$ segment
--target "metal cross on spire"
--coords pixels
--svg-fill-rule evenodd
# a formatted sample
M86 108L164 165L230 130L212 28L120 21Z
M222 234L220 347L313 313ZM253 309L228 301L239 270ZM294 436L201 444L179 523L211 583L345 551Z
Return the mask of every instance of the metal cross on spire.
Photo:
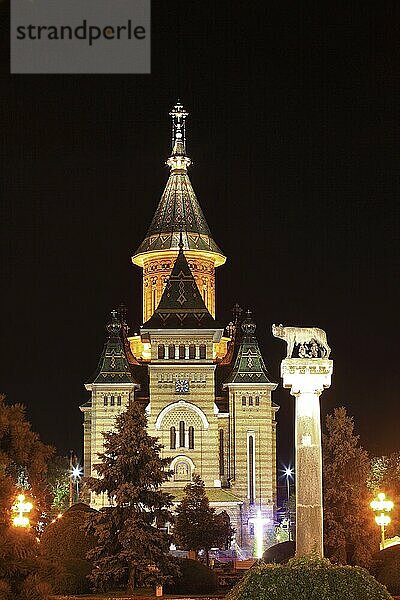
M191 163L190 159L186 156L186 137L185 120L189 113L184 108L179 99L169 114L172 118L172 153L170 158L168 159L167 164L173 169L186 169Z

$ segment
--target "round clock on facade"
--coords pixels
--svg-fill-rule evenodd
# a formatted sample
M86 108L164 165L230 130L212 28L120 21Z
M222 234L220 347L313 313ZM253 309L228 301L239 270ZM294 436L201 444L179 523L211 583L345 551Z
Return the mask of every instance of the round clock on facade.
M175 382L175 389L176 393L180 393L184 394L189 393L189 384L188 380L184 379L177 379Z

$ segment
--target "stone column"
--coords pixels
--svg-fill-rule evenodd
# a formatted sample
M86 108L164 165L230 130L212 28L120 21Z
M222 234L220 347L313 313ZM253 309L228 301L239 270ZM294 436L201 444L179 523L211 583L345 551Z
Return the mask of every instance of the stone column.
M324 389L330 387L333 368L333 361L326 358L287 358L281 362L281 372L284 388L290 388L290 393L296 398L295 409L295 451L296 495L296 555L300 556L314 552L323 557L323 509L322 486L322 457L320 411L319 397Z

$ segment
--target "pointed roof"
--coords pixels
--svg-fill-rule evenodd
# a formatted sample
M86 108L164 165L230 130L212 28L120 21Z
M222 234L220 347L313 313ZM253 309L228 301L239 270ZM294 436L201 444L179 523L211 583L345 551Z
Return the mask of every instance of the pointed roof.
M191 162L186 153L185 121L187 114L179 100L170 114L172 118L172 153L167 162L171 169L170 175L149 229L143 241L132 258L133 262L139 265L143 264L143 254L155 251L170 250L178 250L180 233L181 231L185 250L197 250L213 253L216 266L224 263L226 259L222 252L213 239L211 233L188 176L187 169Z
M111 318L106 327L108 333L108 337L106 341L95 373L87 384L108 384L113 383L115 384L128 383L138 386L131 374L125 352L121 334L121 322L115 309L111 313Z
M142 326L142 330L153 329L220 329L219 325L212 316L208 310L201 295L183 251L183 242L180 242L178 255L176 259L171 273L157 308L149 320Z
M246 383L253 384L257 383L268 384L272 383L269 379L268 373L260 351L257 339L255 335L256 325L251 315L251 311L247 311L247 316L243 321L241 325L242 335L235 363L232 371L225 385L231 383Z

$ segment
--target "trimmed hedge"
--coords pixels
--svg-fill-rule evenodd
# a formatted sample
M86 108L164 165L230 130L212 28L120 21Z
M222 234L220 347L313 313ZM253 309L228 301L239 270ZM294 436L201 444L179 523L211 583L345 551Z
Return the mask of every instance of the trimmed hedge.
M289 559L294 557L295 553L295 541L287 541L285 542L279 543L272 546L266 550L263 556L263 561L266 563L273 563L282 564L287 563Z
M238 584L226 595L226 600L391 600L391 596L383 586L379 583L365 570L359 567L341 566L332 565L328 560L312 557L301 557L292 559L285 565L260 564L252 568Z
M165 586L165 592L175 594L202 594L215 592L217 588L217 577L214 572L202 563L196 560L188 559L177 559L179 568L181 572L180 576L176 578L173 584L169 584Z
M380 551L376 556L374 565L371 570L373 574L379 582L386 586L391 594L396 595L400 595L400 543L399 545L395 545Z

